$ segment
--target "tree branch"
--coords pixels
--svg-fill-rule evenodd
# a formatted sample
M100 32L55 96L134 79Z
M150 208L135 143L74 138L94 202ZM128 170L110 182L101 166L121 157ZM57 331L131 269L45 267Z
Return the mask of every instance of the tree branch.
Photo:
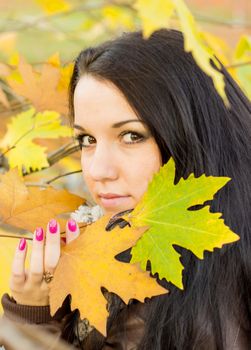
M50 184L56 180L63 177L73 174L80 173L82 172L82 169L78 170L70 172L65 173L57 176L45 182L47 183L44 183L48 185Z
M29 174L37 172L48 168L56 163L60 160L74 153L80 149L79 145L76 145L75 142L71 142L61 147L55 151L49 154L47 158L49 165L48 167L45 167L39 170L31 170L29 173L25 171L23 171L23 176L29 175Z
M243 62L229 65L226 66L227 69L232 68L236 68L244 66L251 65L251 61L245 61L247 62Z

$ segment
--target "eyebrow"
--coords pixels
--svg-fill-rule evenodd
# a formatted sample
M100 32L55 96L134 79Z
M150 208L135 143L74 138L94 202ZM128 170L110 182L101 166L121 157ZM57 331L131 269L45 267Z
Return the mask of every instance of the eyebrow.
M144 123L146 122L136 119L132 119L130 120L123 121L116 123L112 124L112 128L118 128L124 125L125 124L133 122L137 122ZM86 131L82 126L75 124L74 123L74 128L84 131Z

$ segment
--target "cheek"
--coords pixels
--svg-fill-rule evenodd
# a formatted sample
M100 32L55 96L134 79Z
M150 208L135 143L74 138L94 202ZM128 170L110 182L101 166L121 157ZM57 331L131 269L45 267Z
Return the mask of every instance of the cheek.
M90 192L92 195L93 185L94 184L89 174L89 166L90 166L87 158L85 157L83 157L83 153L82 152L81 159L81 165L83 177L84 181Z
M130 168L131 188L131 192L137 202L138 202L143 195L147 189L149 183L152 179L154 174L157 173L162 165L162 159L160 153L156 145L153 149L148 150L150 151L144 153L144 156L140 157L137 163L134 163L134 166Z

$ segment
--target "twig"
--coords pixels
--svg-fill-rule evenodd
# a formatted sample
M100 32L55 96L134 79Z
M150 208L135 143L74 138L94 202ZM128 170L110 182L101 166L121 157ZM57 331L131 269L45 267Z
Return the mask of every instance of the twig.
M60 160L74 153L80 149L79 145L74 144L72 143L70 143L65 146L61 147L57 150L49 155L48 154L47 160L49 164L49 166L47 167L43 167L42 169L36 170L32 170L29 172L23 171L23 176L26 176L32 174L30 173L35 173L39 171L41 171L47 169L51 166L56 163ZM72 145L74 146L69 146Z
M46 182L45 184L49 185L49 184L62 177L63 177L73 174L77 173L81 173L82 171L82 169L79 170L70 172L68 172L64 174L59 175L47 181Z
M2 237L9 238L20 239L24 238L28 240L33 240L33 237L29 237L25 235L10 234L6 233L4 234L0 233L0 238ZM86 223L81 225L79 223L78 225L79 229L83 228L89 225L91 225ZM61 231L60 234L61 237L65 237L66 231Z
M42 187L46 188L50 186L49 185L42 183L33 183L25 182L25 185L28 187Z
M70 155L70 154L74 153L79 150L80 150L80 146L72 142L73 143L68 144L67 147L63 148L60 148L56 151L48 155L48 156L47 160L50 165L50 166L54 164L63 158Z
M13 238L20 239L24 238L28 240L32 240L32 239L31 237L27 237L23 235L9 234L1 234L0 232L0 238L2 237L9 238Z
M248 61L244 62L233 64L226 66L227 69L232 68L236 68L248 65L251 65L251 61Z

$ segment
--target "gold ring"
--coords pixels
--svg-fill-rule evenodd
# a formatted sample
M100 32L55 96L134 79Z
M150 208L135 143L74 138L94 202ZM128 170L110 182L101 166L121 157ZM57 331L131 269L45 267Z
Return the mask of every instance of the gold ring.
M46 283L50 283L53 279L53 277L54 277L52 273L48 271L46 271L45 273L44 271L43 278Z

